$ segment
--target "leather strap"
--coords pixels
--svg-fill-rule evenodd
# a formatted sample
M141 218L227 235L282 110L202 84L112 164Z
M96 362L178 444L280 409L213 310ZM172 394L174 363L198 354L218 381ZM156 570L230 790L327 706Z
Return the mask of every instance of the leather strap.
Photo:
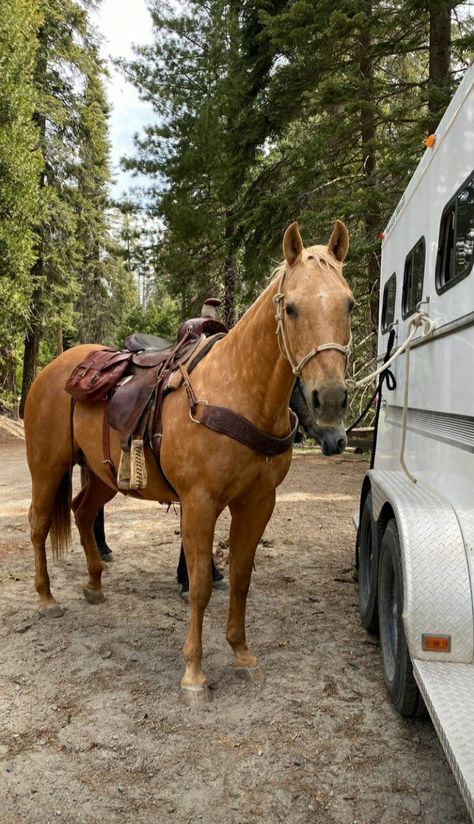
M71 397L70 400L70 413L69 422L71 451L70 464L70 473L72 478L72 474L74 465L74 410L76 401Z
M117 473L111 458L110 447L110 427L108 417L108 411L107 404L104 405L103 420L102 437L103 459L103 463L112 482L116 487L117 481Z
M292 445L298 426L298 419L294 412L290 409L290 423L291 429L289 434L282 438L278 438L255 427L249 420L227 408L213 405L204 405L199 422L216 432L229 436L257 452L269 457L274 457L287 451Z
M259 429L247 419L239 414L225 407L211 405L206 401L197 399L189 380L189 374L182 363L179 367L183 377L183 383L187 394L190 418L195 422L204 425L214 431L232 438L261 454L269 458L282 454L290 448L293 442L298 425L298 419L294 412L289 409L291 430L287 436L279 438ZM203 405L202 413L199 418L195 416L197 405Z

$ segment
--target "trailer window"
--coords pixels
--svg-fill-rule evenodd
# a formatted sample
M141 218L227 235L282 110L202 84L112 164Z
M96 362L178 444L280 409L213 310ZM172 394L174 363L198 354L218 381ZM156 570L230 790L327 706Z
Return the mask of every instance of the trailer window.
M441 220L436 271L436 286L438 293L443 292L468 275L472 268L474 253L474 172L468 179L445 208Z
M385 285L383 293L382 312L381 325L383 333L387 332L391 327L393 323L395 314L396 284L396 275L394 272L387 281Z
M415 311L417 304L421 301L423 292L423 285L425 258L425 240L423 236L411 250L407 256L405 263L404 272L402 302L402 312L404 319Z

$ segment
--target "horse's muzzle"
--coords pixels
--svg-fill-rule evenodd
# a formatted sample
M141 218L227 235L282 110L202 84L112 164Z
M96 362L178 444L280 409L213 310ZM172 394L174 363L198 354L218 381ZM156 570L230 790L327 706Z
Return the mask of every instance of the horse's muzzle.
M327 385L318 390L313 390L311 394L311 401L313 413L316 419L324 419L328 421L336 421L341 419L346 409L348 397L347 389L344 383L336 383Z
M347 445L347 437L343 426L325 429L321 427L319 439L322 451L325 456L330 456L340 454L344 451Z

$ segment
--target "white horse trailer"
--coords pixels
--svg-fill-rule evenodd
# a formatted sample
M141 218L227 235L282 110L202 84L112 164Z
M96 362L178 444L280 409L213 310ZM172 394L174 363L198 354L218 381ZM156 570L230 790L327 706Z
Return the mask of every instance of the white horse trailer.
M360 616L366 629L380 634L385 684L396 707L403 715L414 715L423 697L470 813L474 820L474 271L474 66L470 66L436 131L434 144L426 150L385 231L382 244L381 295L378 342L379 363L384 359L390 330L395 330L395 347L404 342L411 319L420 308L435 324L429 337L417 332L411 345L405 398L406 357L400 356L392 366L397 388L383 387L374 465L364 478L360 502L358 544Z

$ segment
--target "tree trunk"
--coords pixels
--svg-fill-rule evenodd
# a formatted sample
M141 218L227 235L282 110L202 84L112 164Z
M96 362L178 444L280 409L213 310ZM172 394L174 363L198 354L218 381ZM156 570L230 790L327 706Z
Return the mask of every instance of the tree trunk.
M371 328L374 333L373 346L376 355L379 303L379 292L378 285L380 274L380 260L377 244L377 237L380 230L380 211L376 180L377 165L376 146L376 125L374 105L375 93L373 88L374 84L372 57L372 44L370 24L370 19L372 11L370 3L365 6L367 17L367 23L361 31L359 37L359 66L361 75L363 79L362 86L360 116L362 169L364 176L366 197L364 222L365 238L367 250L367 287L369 299Z
M31 324L26 334L24 346L23 371L22 386L19 413L21 418L23 418L26 399L29 390L36 375L40 340L40 332L37 324Z
M224 321L230 328L235 322L235 296L238 273L235 257L232 254L225 257L224 266Z
M0 347L0 386L4 393L6 398L5 403L0 403L0 412L9 415L15 419L18 419L18 409L16 373L16 365L15 352L7 347Z
M25 334L22 385L19 414L23 418L26 399L29 389L36 375L41 332L41 311L43 260L43 230L41 225L36 227L37 237L36 251L37 257L31 269L32 281L34 285L31 301L30 314L31 320ZM35 73L34 77L36 89L39 90L43 88L47 67L47 38L45 28L41 27L38 32L38 40L39 44L36 59ZM43 167L40 173L39 184L40 193L46 185L45 152L46 128L46 118L43 112L35 111L33 115L33 121L37 128L39 140L43 157Z
M434 132L450 99L451 91L450 59L451 55L451 11L452 3L441 0L431 0L429 7L430 23L429 66L428 115L428 133Z
M31 300L31 320L25 335L24 348L22 385L19 414L23 418L26 399L29 389L36 375L38 360L39 347L41 338L41 304L42 294L40 280L43 270L43 259L42 242L40 237L37 246L37 259L31 270L32 276L32 280L38 284L33 292Z
M230 328L235 322L235 301L238 279L238 269L236 259L236 252L234 248L234 242L235 234L233 221L228 211L226 217L225 238L227 253L224 262L224 303L223 307L224 313L224 321Z
M59 320L56 325L56 356L60 355L64 350L62 325Z

